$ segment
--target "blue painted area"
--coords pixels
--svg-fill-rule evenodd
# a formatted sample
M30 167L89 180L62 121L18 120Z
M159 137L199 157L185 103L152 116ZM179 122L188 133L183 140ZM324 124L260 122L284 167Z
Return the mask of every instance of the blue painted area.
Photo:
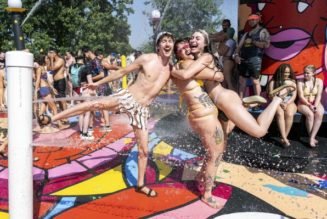
M326 189L327 187L327 180L320 180L318 181L319 185L319 188L322 189Z
M75 205L76 197L63 197L57 204L54 209L47 214L44 218L45 219L49 219L58 214L64 211L65 210L70 208L74 206Z
M172 157L177 158L179 160L188 160L196 157L196 155L191 154L187 152L183 151L179 149L174 149L172 155Z
M78 122L79 120L79 116L72 116L74 117L69 117L68 120L70 123Z
M138 156L137 147L135 146L127 158L124 170L127 182L129 186L133 186L137 185L138 165L137 167Z
M302 190L299 190L299 189L287 186L277 186L269 184L267 184L263 186L272 189L274 191L285 194L286 195L300 197L307 197L308 195L308 193Z
M138 155L137 145L135 144L128 156L126 160L124 171L125 177L126 175L126 180L129 186L133 186L137 185L138 167L137 169ZM155 133L151 133L149 137L149 143L148 145L149 151L152 151L155 146L162 140L160 139L159 139Z

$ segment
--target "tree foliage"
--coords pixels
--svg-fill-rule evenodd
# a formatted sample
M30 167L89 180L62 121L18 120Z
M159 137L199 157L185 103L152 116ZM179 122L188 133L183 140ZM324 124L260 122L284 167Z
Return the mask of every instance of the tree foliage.
M152 7L158 9L161 13L162 17L161 26L158 31L162 30L172 32L177 38L181 37L190 36L193 30L200 29L204 29L209 33L216 32L217 27L220 23L221 12L218 7L222 4L222 0L160 0L149 0L144 4L151 4ZM165 13L164 12L165 6L169 1L169 4Z
M133 0L85 0L81 1L77 0L43 0L41 5L23 26L23 30L26 40L26 45L32 52L37 53L50 47L57 47L61 52L69 50L76 51L86 45L95 50L100 48L108 53L113 51L124 54L130 52L132 48L129 44L130 29L127 20L127 16L134 11L131 7ZM9 13L5 12L0 14L1 23L0 28L0 49L5 50L9 50L13 49L11 22L11 17ZM22 17L25 18L27 14L36 2L36 0L24 0L22 6L28 10ZM7 0L0 0L0 9L2 12L7 5Z

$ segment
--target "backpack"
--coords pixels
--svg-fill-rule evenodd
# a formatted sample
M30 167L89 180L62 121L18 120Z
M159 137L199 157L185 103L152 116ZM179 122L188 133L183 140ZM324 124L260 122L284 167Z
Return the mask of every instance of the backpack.
M79 65L75 64L71 66L70 73L71 77L71 81L73 85L73 87L80 87L80 70L82 66L83 65Z

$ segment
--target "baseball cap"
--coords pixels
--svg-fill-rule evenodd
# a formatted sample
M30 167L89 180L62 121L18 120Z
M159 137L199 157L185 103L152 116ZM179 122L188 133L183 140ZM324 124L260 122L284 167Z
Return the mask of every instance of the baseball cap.
M169 32L168 32L165 31L161 32L157 35L156 40L156 45L158 45L158 44L162 37L163 38L165 36L169 36L170 37L174 40L175 40L173 34Z

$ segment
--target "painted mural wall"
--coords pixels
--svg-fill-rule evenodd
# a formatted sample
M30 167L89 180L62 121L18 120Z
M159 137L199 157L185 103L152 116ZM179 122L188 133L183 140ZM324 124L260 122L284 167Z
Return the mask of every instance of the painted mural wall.
M247 30L246 19L249 14L259 12L262 14L262 19L263 25L267 28L271 35L271 46L265 52L263 63L262 74L267 75L272 75L281 63L290 63L294 69L298 77L302 77L304 66L311 64L315 65L317 69L317 77L321 78L324 82L325 89L323 95L322 101L326 111L327 105L327 91L326 87L327 83L327 51L326 46L327 40L327 0L311 0L305 1L283 0L240 0L239 15L239 30Z

